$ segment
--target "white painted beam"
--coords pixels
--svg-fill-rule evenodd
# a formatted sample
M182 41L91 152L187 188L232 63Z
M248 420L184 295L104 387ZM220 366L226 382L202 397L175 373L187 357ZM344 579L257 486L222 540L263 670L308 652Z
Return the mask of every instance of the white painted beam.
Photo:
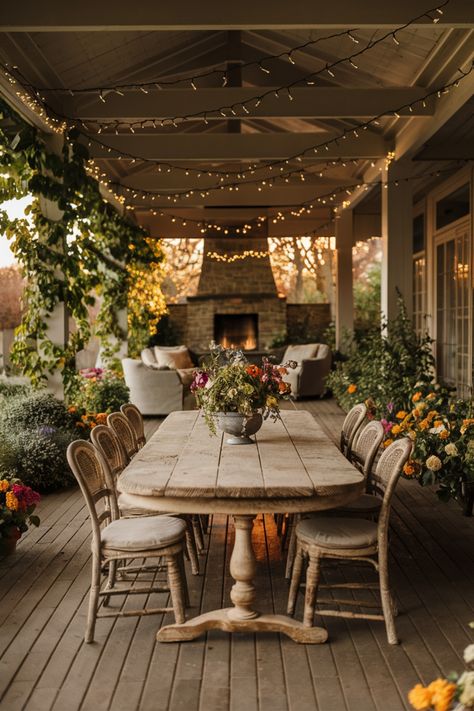
M354 239L354 217L353 210L347 208L335 222L336 250L336 346L339 351L343 347L346 334L351 334L354 326L354 310L352 256L352 250Z
M157 161L176 161L223 162L230 161L281 160L300 153L314 146L330 139L331 135L306 133L295 134L283 133L237 134L201 134L149 135L114 135L100 136L101 140L114 150ZM313 151L306 157L313 161L317 158L329 159L336 158L373 158L385 155L389 148L383 137L368 131L360 132L358 139L349 135L346 140L339 140L337 145L331 145L328 151L320 148L316 156ZM92 142L91 149L92 158L114 160L114 155Z
M412 116L429 116L434 112L433 101L428 101L424 108L421 101L428 91L421 87L358 88L324 87L296 87L291 89L292 101L288 100L287 91L281 91L278 99L273 92L277 89L250 87L225 87L227 88L175 89L150 90L148 94L135 90L127 91L124 96L111 92L104 95L105 102L101 101L96 92L74 96L62 96L61 109L66 116L87 121L144 121L160 120L167 117L188 116L221 107L235 107L237 112L245 117L241 105L261 93L272 92L256 107L252 105L252 118L292 117L309 118L326 118L339 117L362 118L391 113L399 107L419 101L411 113L408 108L399 110L400 115ZM221 114L209 115L208 119L222 119Z
M380 3L373 0L333 0L329 2L302 0L294 3L247 0L223 4L218 0L209 0L202 4L192 0L182 3L165 3L154 0L142 0L136 3L117 2L113 0L84 0L80 3L66 2L62 0L48 0L47 8L36 0L23 0L19 3L3 3L0 12L0 30L9 32L64 31L183 30L227 29L275 29L365 27L377 29L402 25L414 16L427 12L426 0L399 0L395 3ZM471 0L457 0L448 5L440 19L439 25L455 27L466 27L474 24L474 6ZM425 24L430 20L420 19L417 24Z

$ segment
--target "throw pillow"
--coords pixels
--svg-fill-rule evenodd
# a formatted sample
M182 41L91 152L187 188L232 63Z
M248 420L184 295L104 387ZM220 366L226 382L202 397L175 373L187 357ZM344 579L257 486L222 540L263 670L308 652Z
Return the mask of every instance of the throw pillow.
M141 351L141 359L144 365L150 368L157 369L159 366L156 359L152 348L146 348Z
M193 364L190 357L189 352L186 346L178 346L180 347L173 348L155 347L155 355L159 366L166 366L172 369L185 369L192 368Z

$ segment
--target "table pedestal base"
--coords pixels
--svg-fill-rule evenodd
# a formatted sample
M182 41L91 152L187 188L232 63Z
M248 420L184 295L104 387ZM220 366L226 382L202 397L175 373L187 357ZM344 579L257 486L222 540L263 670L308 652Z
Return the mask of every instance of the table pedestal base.
M178 642L191 641L207 631L216 629L228 632L276 632L283 633L298 643L311 644L324 643L327 639L328 635L325 629L318 627L305 627L302 623L284 615L264 614L249 620L237 620L229 618L229 612L235 608L216 610L203 614L184 623L165 626L157 633L157 640L161 642Z
M327 640L327 631L322 628L305 626L300 622L284 615L266 614L262 615L254 609L255 589L253 582L256 571L256 561L251 538L254 517L250 515L234 515L235 531L235 542L230 563L230 572L235 582L230 593L234 607L216 610L203 614L184 623L165 626L157 634L157 640L163 642L176 642L192 640L209 630L217 629L230 632L279 632L285 634L297 642L311 644L322 643Z

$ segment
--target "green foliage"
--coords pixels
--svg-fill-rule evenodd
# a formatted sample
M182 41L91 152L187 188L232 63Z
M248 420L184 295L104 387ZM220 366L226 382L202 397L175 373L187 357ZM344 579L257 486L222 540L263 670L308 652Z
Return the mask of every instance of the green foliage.
M432 353L432 340L427 336L418 336L413 327L401 298L399 298L399 315L390 323L385 325L384 331L377 329L353 340L349 347L346 360L338 363L335 370L328 377L327 384L343 408L348 411L356 402L372 399L374 406L374 414L380 418L384 416L388 403L393 402L400 408L408 407L408 400L416 382L429 383L433 376L434 361Z
M101 291L102 304L98 319L98 334L105 343L109 340L111 356L114 350L112 336L119 339L124 336L119 328L117 314L127 303L130 275L162 259L162 253L147 237L143 230L122 217L101 195L97 181L88 175L86 168L88 150L77 141L77 130L68 131L60 156L48 151L39 132L29 126L4 102L0 100L0 118L5 119L0 130L0 202L32 194L33 202L24 218L10 219L5 210L0 210L0 232L4 232L11 241L12 250L22 266L27 283L24 298L27 305L22 322L17 330L12 359L35 386L43 383L48 372L60 371L67 391L74 376L74 357L91 336L87 307L93 304L92 291ZM64 348L53 343L47 336L47 317L60 301L65 301L77 327ZM50 219L43 214L48 203L60 208L60 219ZM140 328L140 314L136 314L133 327Z
M6 379L0 379L0 401L3 399L7 399L31 393L31 389L30 385L26 384L12 383Z
M119 410L121 405L129 402L130 392L123 379L111 370L103 370L98 368L83 371L76 376L76 381L70 404L83 414L111 413Z
M69 443L78 437L71 431L48 428L42 428L14 430L0 426L0 476L7 478L15 477L21 479L25 484L43 492L50 491L72 484L75 480L66 459L66 450Z
M354 322L356 331L365 333L375 328L380 328L381 312L381 264L375 264L369 269L366 279L355 281L354 288Z
M10 399L4 407L0 420L4 428L16 431L24 429L32 429L41 427L66 428L72 428L73 422L63 402L60 401L48 393L40 391Z

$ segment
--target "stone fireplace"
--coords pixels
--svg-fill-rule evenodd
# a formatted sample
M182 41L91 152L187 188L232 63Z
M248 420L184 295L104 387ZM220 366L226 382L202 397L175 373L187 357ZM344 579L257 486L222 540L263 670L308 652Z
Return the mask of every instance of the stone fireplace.
M255 354L268 350L273 340L287 331L289 341L300 338L302 332L310 338L314 338L326 328L330 321L329 304L287 304L285 298L278 295L268 254L268 243L266 237L238 238L206 238L204 242L204 253L201 273L196 295L188 297L186 303L169 304L170 317L180 343L184 343L197 354L206 353L212 340L227 346L234 346ZM216 259L215 255L227 258L241 254L246 250L264 256L226 261Z

